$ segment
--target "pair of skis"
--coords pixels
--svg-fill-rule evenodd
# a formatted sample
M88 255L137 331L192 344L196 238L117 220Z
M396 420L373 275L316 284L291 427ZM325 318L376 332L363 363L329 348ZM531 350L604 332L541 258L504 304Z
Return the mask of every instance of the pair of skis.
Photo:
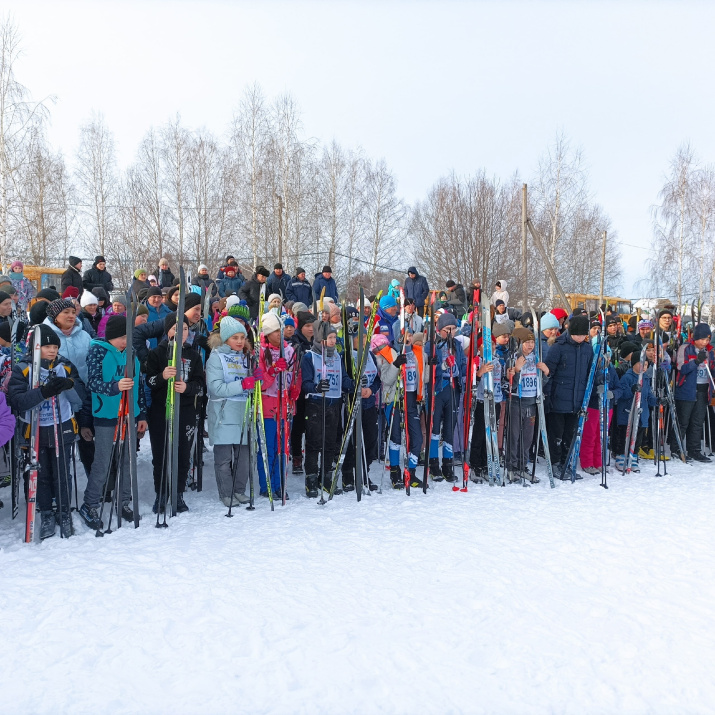
M484 417L486 437L487 462L489 485L494 486L495 482L502 487L502 479L500 469L500 459L498 441L498 431L496 415L493 372L484 373L483 382ZM481 302L483 359L486 364L491 364L493 360L493 353L491 323L491 307L487 297L483 296Z

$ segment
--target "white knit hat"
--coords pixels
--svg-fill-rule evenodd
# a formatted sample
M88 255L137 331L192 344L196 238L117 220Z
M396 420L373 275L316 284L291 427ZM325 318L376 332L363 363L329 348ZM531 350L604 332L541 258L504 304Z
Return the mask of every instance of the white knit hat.
M227 311L231 306L238 305L241 301L241 299L236 295L230 295L226 300L226 307Z
M282 298L280 294L274 293L269 295L266 301L266 305L269 305L273 300L277 300L281 302L282 304Z
M98 305L98 300L96 296L89 290L85 290L82 295L80 299L80 306L85 307L88 305L94 304Z
M281 320L275 313L269 312L263 317L262 324L262 334L267 335L281 329Z

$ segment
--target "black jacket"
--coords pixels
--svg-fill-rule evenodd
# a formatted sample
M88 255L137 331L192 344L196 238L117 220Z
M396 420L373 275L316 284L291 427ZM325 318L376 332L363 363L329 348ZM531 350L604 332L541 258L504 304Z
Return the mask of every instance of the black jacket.
M244 283L239 290L238 296L241 300L245 300L250 312L250 316L253 320L257 319L259 310L260 296L261 288L263 284L257 280L257 275L254 273L251 278Z
M158 286L162 288L170 288L173 284L175 277L173 273L169 270L163 271L157 267L155 270L154 274L157 280Z
M167 391L168 381L164 379L162 374L169 361L169 340L163 340L156 348L150 351L146 363L146 380L152 392L152 404L156 403L165 404L167 399ZM187 387L186 391L180 395L180 403L182 407L194 406L194 397L203 395L205 383L202 360L198 352L184 344L182 351L182 371Z
M114 286L111 274L106 270L99 271L94 263L92 267L84 272L83 281L84 289L91 290L96 287L102 287L106 290L108 294L114 290Z
M78 289L80 298L84 290L84 287L81 272L71 266L69 266L62 275L61 282L61 286L60 295L69 287L74 287Z

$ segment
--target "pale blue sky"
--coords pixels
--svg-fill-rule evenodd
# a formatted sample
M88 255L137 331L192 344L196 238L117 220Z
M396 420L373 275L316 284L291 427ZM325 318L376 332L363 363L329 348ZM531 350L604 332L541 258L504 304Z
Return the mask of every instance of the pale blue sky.
M79 126L95 110L102 111L115 134L122 164L128 163L148 126L162 124L178 111L188 126L204 125L218 133L224 130L245 86L257 80L269 97L288 90L300 102L306 133L328 143L333 137L346 146L362 145L371 158L384 157L396 173L400 193L410 202L424 195L435 180L452 169L465 175L480 167L505 179L516 169L528 180L545 148L560 129L585 151L593 192L613 221L624 244L624 295L637 298L648 291L633 288L652 244L649 212L677 146L688 139L704 161L715 161L713 98L715 3L677 2L310 2L43 2L6 0L2 8L12 12L21 30L25 54L17 70L36 98L53 93L59 100L52 110L51 141L71 157L76 150Z

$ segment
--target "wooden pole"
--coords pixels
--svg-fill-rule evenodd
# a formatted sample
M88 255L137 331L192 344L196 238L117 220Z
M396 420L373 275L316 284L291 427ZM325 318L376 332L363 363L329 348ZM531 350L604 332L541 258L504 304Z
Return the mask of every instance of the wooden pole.
M600 281L599 304L599 308L603 304L604 296L605 270L606 255L607 235L607 231L602 231L602 259Z
M522 277L523 287L522 310L525 314L528 306L528 291L527 284L528 280L527 259L527 184L524 182L522 190Z
M557 291L562 303L562 306L570 312L571 306L566 294L561 285L545 250L543 242L540 235L530 219L527 217L526 224L531 234L535 244L541 255L548 273Z

